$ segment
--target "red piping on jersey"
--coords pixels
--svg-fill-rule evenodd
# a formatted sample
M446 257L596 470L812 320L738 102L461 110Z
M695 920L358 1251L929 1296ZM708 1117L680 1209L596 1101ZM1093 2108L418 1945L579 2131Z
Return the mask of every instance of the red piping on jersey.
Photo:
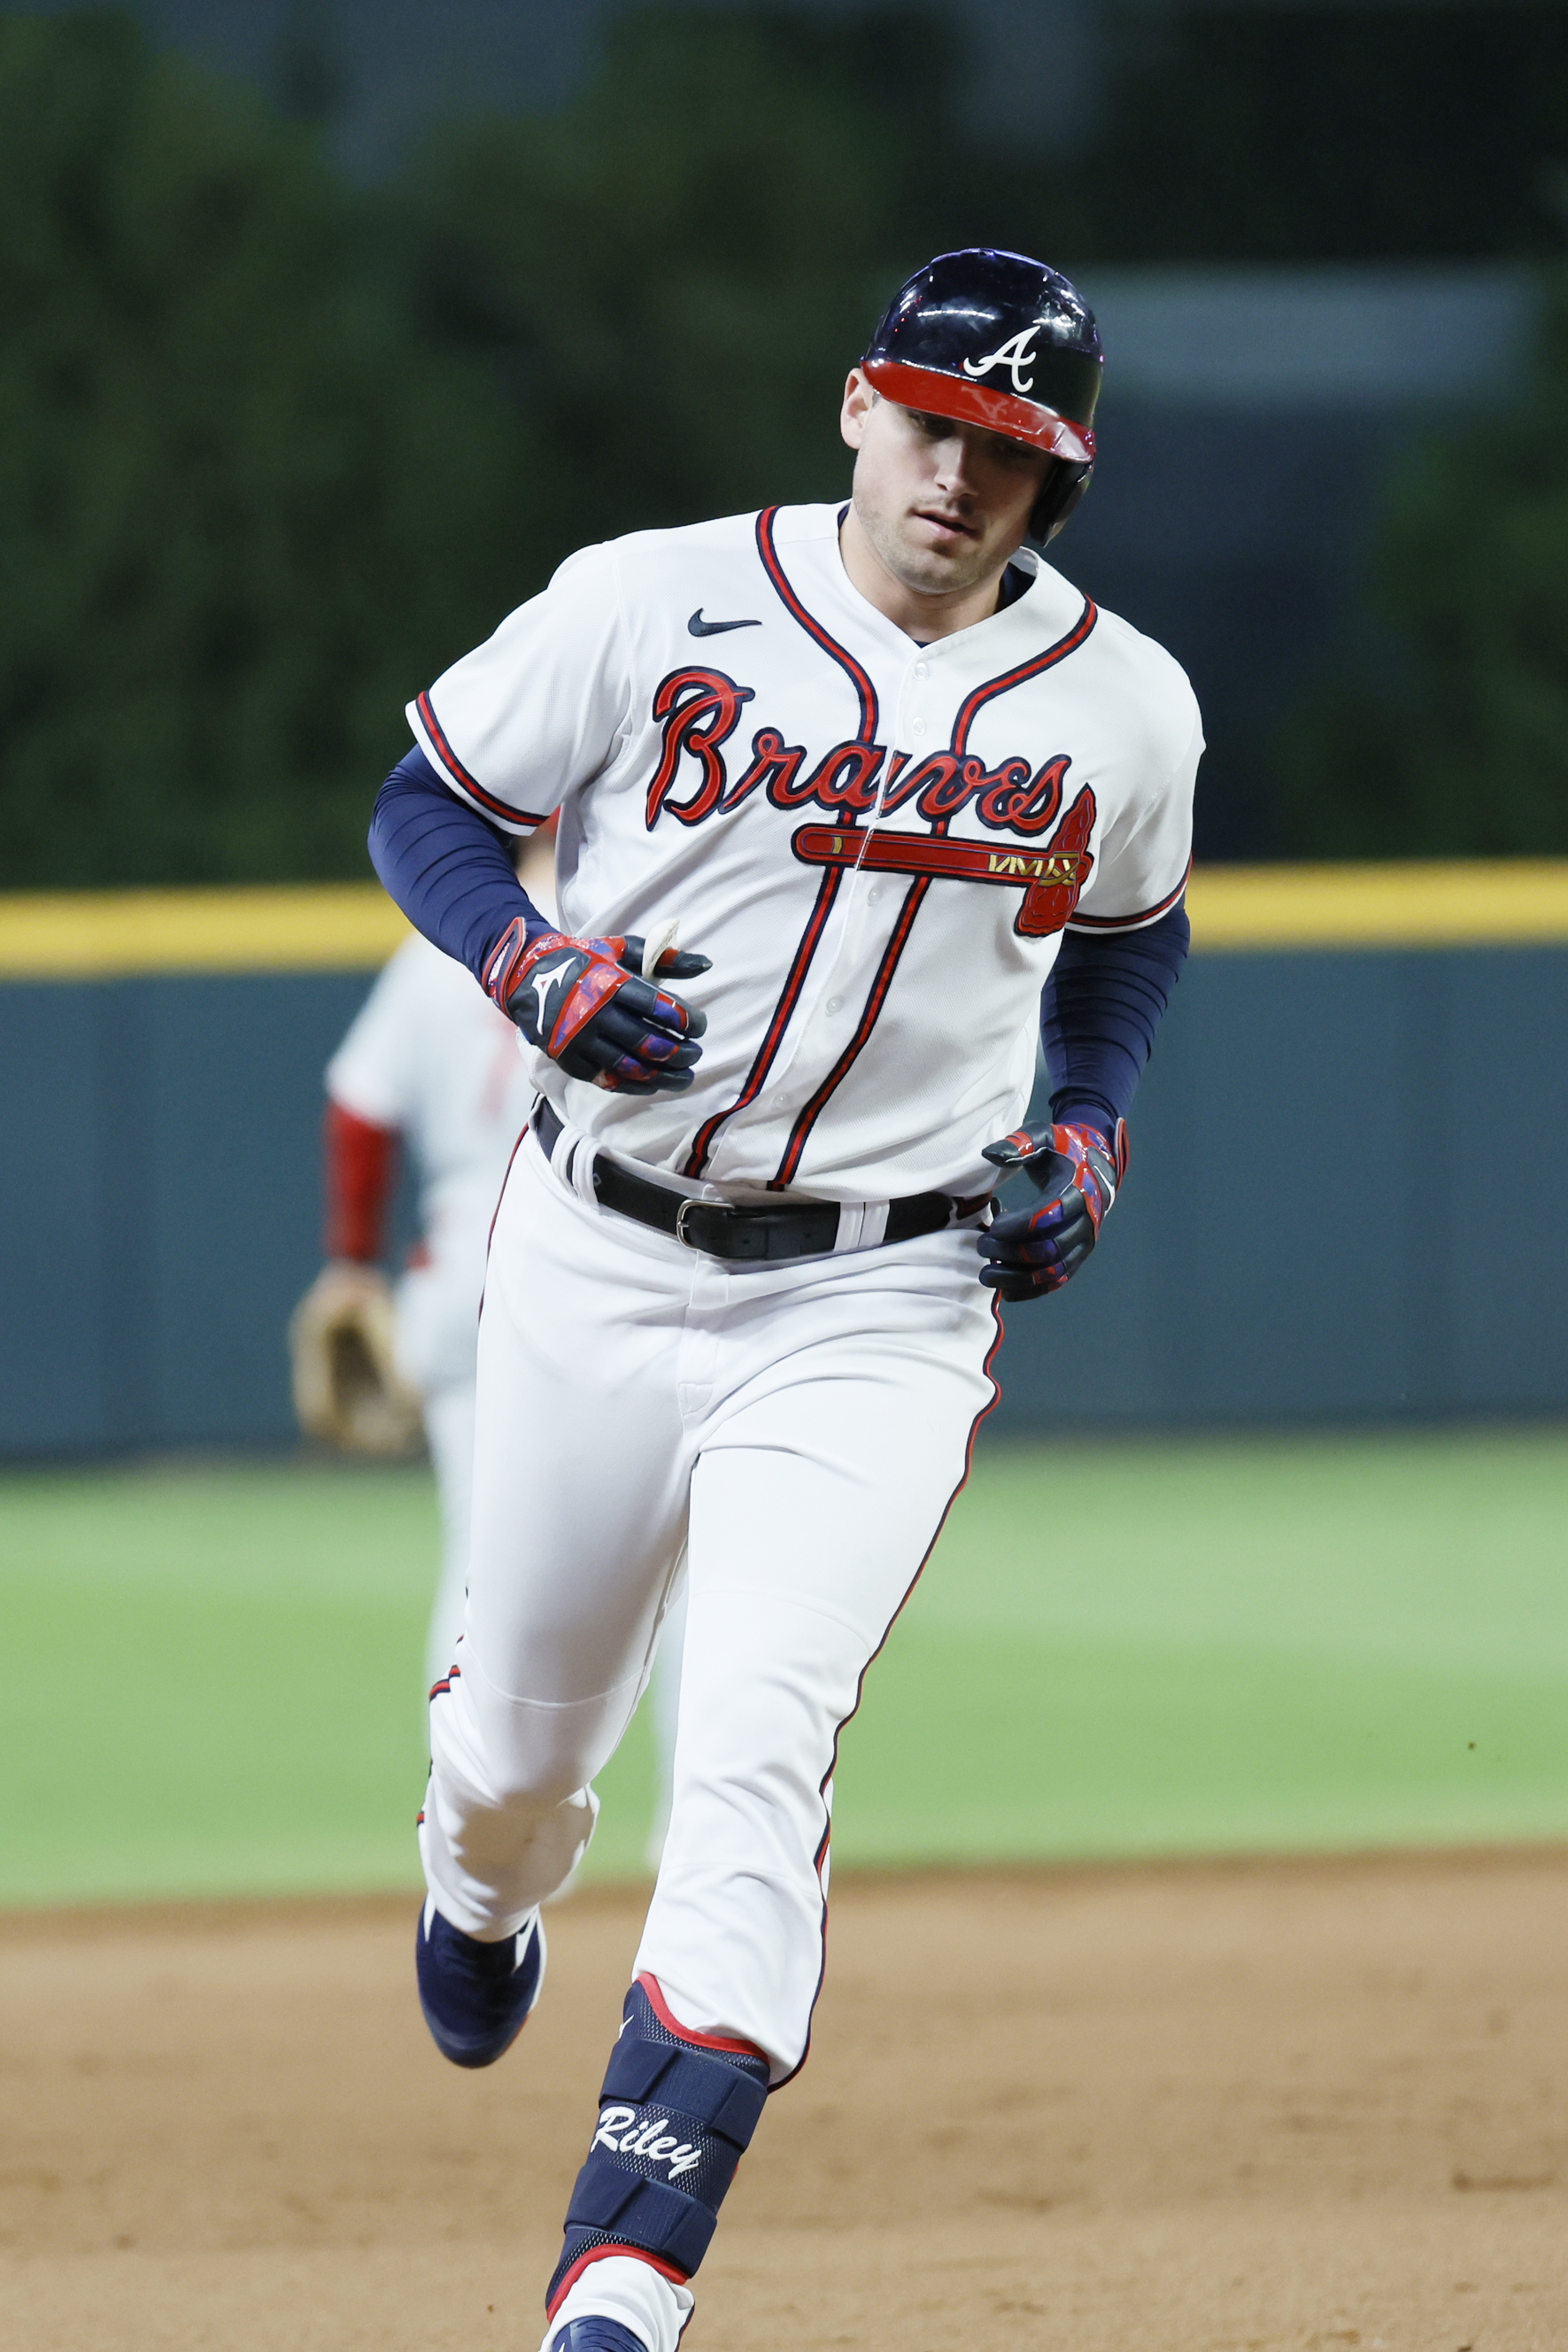
M635 1981L642 1990L661 2023L685 2042L697 2047L722 2051L767 2061L767 2054L752 2042L742 2038L727 2038L696 2032L680 2022L671 2012L656 1979L651 1972L640 1972Z
M484 814L509 826L528 829L547 822L546 816L519 809L487 792L459 761L436 717L428 691L420 694L415 704L429 737L450 776L466 796L474 800Z
M702 1177L717 1135L724 1124L756 1099L768 1077L799 998L841 878L836 871L825 873L804 933L794 956L772 1018L738 1097L724 1110L715 1114L697 1133L683 1172L691 1180ZM874 742L878 718L878 699L868 673L807 610L786 576L774 543L773 527L778 507L760 510L754 529L758 555L771 584L790 614L830 657L842 667L855 688L861 711L857 740Z
M784 1189L794 1178L813 1125L870 1039L929 881L921 879L913 886L874 979L862 1015L849 1045L799 1117L776 1175L769 1181L768 1189ZM975 688L960 708L953 728L950 750L962 757L975 717L987 702L1047 671L1076 650L1086 639L1097 620L1097 608L1086 596L1081 615L1071 629L1041 654ZM933 844L947 835L950 820L943 817L933 825ZM929 853L935 862L958 855L957 850L945 852L933 847ZM869 830L863 855L869 859L872 843L879 836Z
M388 1213L395 1180L398 1142L397 1129L367 1120L329 1097L323 1124L324 1171L327 1210L324 1243L327 1258L371 1264L382 1255Z
M857 1028L837 1062L799 1115L779 1166L767 1189L782 1190L791 1183L813 1125L864 1046L878 1018L921 904L930 887L930 877L922 877L912 883L899 917L881 961Z
M609 2241L588 2250L570 2266L547 2308L547 2320L552 2322L570 2287L590 2265L600 2260L618 2256L642 2261L671 2283L684 2286L687 2284L687 2273L637 2246L622 2241Z
M684 1172L693 1179L702 1176L717 1131L725 1122L754 1100L764 1084L794 1010L842 876L837 870L825 869L814 906L768 1029L739 1096L727 1108L714 1115L698 1132Z
M1127 916L1105 917L1075 914L1066 928L1114 931L1135 929L1151 922L1171 908L1183 895L1190 879L1192 862L1190 858L1179 882L1173 890L1149 908Z
M827 654L843 668L856 688L861 711L859 740L870 743L875 740L878 714L877 696L868 673L806 609L786 576L774 544L773 525L779 508L763 509L757 518L756 537L759 557L772 584L789 614Z
M819 1785L824 1813L824 1829L813 1858L820 1885L831 1842L831 1819L826 1791L835 1774L841 1732L861 1708L866 1675L886 1644L894 1628L931 1559L956 1500L968 1480L978 1428L1000 1398L1000 1383L991 1370L1004 1335L999 1299L993 1294L990 1306L996 1331L981 1369L993 1391L971 1422L961 1475L943 1509L935 1532L882 1636L859 1673L852 1706L836 1727L830 1761ZM809 2014L813 2014L825 1979L828 1912L828 1897L823 1890L821 1907L821 1963ZM795 2067L770 2088L779 2090L801 2071L810 2053L810 2022L805 2047Z
M1085 596L1082 613L1071 630L1040 655L1026 663L983 684L973 690L960 709L953 729L951 750L960 754L967 751L968 734L977 713L987 702L1044 672L1078 649L1093 628L1099 614L1092 600Z

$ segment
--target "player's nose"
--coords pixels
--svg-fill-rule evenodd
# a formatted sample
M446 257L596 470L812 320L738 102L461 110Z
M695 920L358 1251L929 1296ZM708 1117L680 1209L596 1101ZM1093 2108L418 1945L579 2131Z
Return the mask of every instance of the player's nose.
M936 487L956 504L972 502L977 493L973 454L961 436L956 435L939 445L937 453Z

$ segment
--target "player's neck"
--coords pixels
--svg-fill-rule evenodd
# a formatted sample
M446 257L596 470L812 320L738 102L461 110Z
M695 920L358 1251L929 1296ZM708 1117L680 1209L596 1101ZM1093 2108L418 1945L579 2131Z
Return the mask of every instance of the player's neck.
M877 551L852 504L840 530L840 549L845 571L852 585L876 609L917 643L925 644L968 628L991 616L998 608L1002 579L1009 558L1004 557L995 570L976 584L949 594L925 593L909 587L892 572Z

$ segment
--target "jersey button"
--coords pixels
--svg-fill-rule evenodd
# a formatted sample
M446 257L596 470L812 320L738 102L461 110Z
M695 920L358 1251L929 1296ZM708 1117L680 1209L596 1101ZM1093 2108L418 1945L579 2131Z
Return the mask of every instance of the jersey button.
M915 665L913 675L918 679L925 679L929 676L928 665L922 663Z
M916 718L912 721L912 732L916 735L923 735L926 729L926 723L924 719Z
M883 891L880 886L872 889L868 895L868 905L873 906L879 903L883 897Z
M842 999L837 996L828 999L825 1010L829 1015L837 1014L842 1008Z

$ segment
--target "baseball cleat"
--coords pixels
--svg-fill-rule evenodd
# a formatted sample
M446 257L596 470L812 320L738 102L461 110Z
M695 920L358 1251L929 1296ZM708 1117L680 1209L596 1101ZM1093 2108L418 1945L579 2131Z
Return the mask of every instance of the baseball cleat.
M550 2352L648 2352L642 2338L622 2323L600 2315L586 2315L566 2324L551 2339Z
M511 2046L538 2000L545 1971L546 1944L538 1911L516 1936L484 1943L454 1927L427 1898L416 1937L416 1969L421 2007L431 2033L442 2053L455 2064L474 2069L493 2063Z

